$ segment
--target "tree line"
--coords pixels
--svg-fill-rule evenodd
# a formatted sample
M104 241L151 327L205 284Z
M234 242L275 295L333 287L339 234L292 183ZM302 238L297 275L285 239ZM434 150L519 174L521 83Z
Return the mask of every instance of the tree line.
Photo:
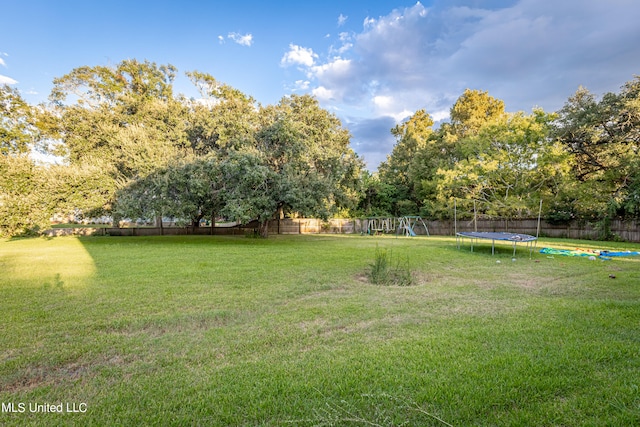
M251 97L203 72L193 71L185 73L200 93L196 100L173 92L177 70L172 66L127 59L114 66L80 67L54 80L48 103L34 106L25 102L18 91L6 85L0 88L0 236L36 234L47 228L52 214L111 215L117 225L120 218L179 218L197 227L203 219L223 218L240 222L259 221L262 236L267 234L267 220L280 216L346 217L419 215L431 219L450 218L454 198L463 211L477 200L482 214L505 217L529 217L543 199L546 218L551 221L594 220L605 223L615 217L636 218L640 215L640 169L638 159L640 112L640 77L626 83L618 93L606 93L600 100L581 87L558 112L548 113L536 108L531 114L506 112L503 102L480 90L466 90L451 108L450 120L436 128L429 113L421 109L390 131L397 141L391 153L374 174L365 169L363 160L350 147L350 134L337 117L320 107L315 97L287 95L274 105L261 105ZM60 164L36 164L30 156L32 149L64 159Z
M536 217L542 199L545 219L553 224L579 220L595 222L601 226L603 237L608 237L608 225L612 219L636 219L640 216L640 76L623 85L619 93L607 93L600 100L581 86L558 112L548 113L536 108L531 114L506 112L503 102L482 91L466 90L450 109L450 121L434 129L431 117L422 109L392 130L396 143L392 152L380 166L378 176L367 176L367 189L364 206L373 214L391 214L397 216L418 213L427 218L448 218L452 215L454 198L461 211L473 212L474 205L478 213L491 217L514 218Z
M337 118L325 110L310 96L287 96L275 105L262 106L252 98L204 73L195 71L186 73L201 94L197 100L172 93L177 70L173 66L127 60L114 67L80 67L55 80L49 104L35 107L26 104L17 91L5 86L2 90L2 139L0 219L4 236L42 231L52 214L74 212L90 217L109 214L117 225L121 217L142 218L173 217L186 220L198 227L202 218L224 218L240 221L259 220L262 235L267 233L267 221L275 215L290 214L329 217L341 209L348 210L357 204L357 189L363 163L350 146L350 135ZM28 157L31 147L64 158L62 165L37 166Z

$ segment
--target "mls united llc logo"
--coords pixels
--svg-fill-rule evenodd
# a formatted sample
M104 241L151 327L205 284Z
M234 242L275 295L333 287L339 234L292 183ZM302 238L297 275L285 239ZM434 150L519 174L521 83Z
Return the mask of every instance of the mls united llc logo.
M2 413L81 413L85 413L87 410L87 403L82 403L69 402L63 403L62 402L55 404L47 403L3 402L1 404L1 409Z

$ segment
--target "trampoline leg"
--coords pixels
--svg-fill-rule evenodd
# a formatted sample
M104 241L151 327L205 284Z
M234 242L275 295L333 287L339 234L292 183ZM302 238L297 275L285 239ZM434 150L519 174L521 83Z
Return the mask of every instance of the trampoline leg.
M492 255L494 255L495 251L495 240L492 240Z
M530 255L530 260L532 257L533 247L533 243L531 242L526 243L528 244L529 253Z

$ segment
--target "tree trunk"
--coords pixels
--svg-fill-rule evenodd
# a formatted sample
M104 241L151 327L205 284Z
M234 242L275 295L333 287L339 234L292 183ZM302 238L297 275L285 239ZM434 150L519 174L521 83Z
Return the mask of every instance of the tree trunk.
M192 220L191 229L192 227L192 234L195 234L195 229L200 227L200 220L202 219L204 215L203 214L199 214L197 217Z
M162 215L158 215L160 216L156 216L156 226L159 226L161 234L162 235L164 235L163 223L163 219Z
M260 222L259 233L261 237L266 238L268 237L268 228L269 222L270 221L266 220L262 222Z
M115 214L115 212L112 217L113 225L111 225L115 228L120 228L120 223L122 219L122 218L119 214Z
M210 234L213 235L214 235L215 221L215 212L216 211L212 210L211 215L211 227Z

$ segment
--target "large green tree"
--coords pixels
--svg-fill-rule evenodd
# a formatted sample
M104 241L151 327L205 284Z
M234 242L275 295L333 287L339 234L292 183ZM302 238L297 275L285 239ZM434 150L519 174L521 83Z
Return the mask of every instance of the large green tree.
M6 155L27 154L30 150L31 146L34 141L34 135L37 131L35 124L34 110L21 96L18 90L14 89L7 85L0 85L0 155Z
M118 191L117 195L116 212L122 216L137 219L142 219L156 217L171 217L183 221L188 220L192 227L198 227L202 218L210 218L213 224L217 216L222 214L224 203L225 187L227 183L222 175L219 159L211 155L207 157L184 159L174 162L130 183Z
M575 164L574 173L580 185L576 186L573 197L568 197L570 208L576 210L580 216L595 218L611 218L615 216L638 216L640 212L640 195L638 191L640 180L640 76L624 85L619 93L607 93L599 100L585 88L580 87L559 112L559 117L555 124L554 135L573 156Z
M47 191L49 180L46 175L46 170L36 165L33 160L29 158L29 154L34 145L39 133L37 128L34 108L25 102L18 91L7 85L1 85L0 90L0 236L11 236L36 233L48 225L51 212L51 202Z
M288 184L283 184L284 176L272 168L262 152L233 152L219 165L225 185L224 196L224 206L221 211L225 217L245 224L253 220L259 221L259 234L264 237L268 237L268 221L274 217L280 203L278 196L282 194L282 187Z
M438 173L438 199L442 205L452 198L457 198L461 207L470 209L473 201L480 201L481 212L504 217L526 217L536 214L539 201L544 198L551 200L557 197L564 187L571 172L571 165L569 156L560 145L549 138L549 128L554 116L537 109L530 116L522 113L505 114L478 128L476 133L461 140L461 149L466 155L449 169L440 169Z
M198 130L200 149L194 150L192 158L170 164L132 182L117 194L120 200L118 211L128 216L168 215L191 219L195 227L204 216L218 214L230 219L245 222L252 219L260 221L260 233L266 237L268 220L278 215L293 214L326 217L342 208L352 208L356 206L362 162L349 146L349 134L336 117L320 107L316 99L309 96L294 96L283 98L279 104L260 108L256 113L251 106L251 100L225 86L221 88L208 76L198 75L199 81L220 97L206 115L203 110L198 112L202 127ZM240 119L241 125L228 123L234 117Z
M127 184L130 180L145 176L173 159L185 154L188 145L185 132L186 120L186 109L183 103L174 97L172 84L177 70L171 65L157 65L148 61L125 60L115 66L78 67L65 76L54 79L54 87L50 97L55 107L54 115L59 119L49 128L49 136L62 142L56 146L56 154L62 155L71 166L92 166L104 171L104 189L115 189ZM114 192L104 191L102 199L96 201L93 212L103 209L109 210L114 200Z
M381 180L378 173L374 173L364 170L361 177L361 196L356 212L359 216L376 217L385 217L394 216L391 212L395 212L394 205L396 192L393 186Z
M483 127L505 117L504 102L492 97L487 92L467 89L457 100L450 110L450 122L442 124L437 130L432 130L433 122L430 117L424 110L419 110L406 122L391 130L397 141L391 154L380 167L381 180L395 189L394 200L394 214L399 215L419 213L428 217L446 217L448 208L439 194L439 187L443 171L449 171L459 162L464 160L472 153L468 149L468 140L475 137Z
M46 171L35 165L31 159L24 155L0 155L0 236L5 237L22 235L37 234L48 227L52 212L51 200L48 192L49 186Z
M200 156L215 153L222 154L230 150L238 150L255 144L254 140L256 131L259 127L258 106L253 98L226 84L219 82L211 75L196 71L186 73L200 93L200 99L187 102L189 109L188 125L186 130L189 143L195 154Z
M363 164L361 160L350 147L350 135L337 117L320 107L316 99L308 95L300 96L293 95L283 98L278 105L265 107L261 111L262 125L256 136L256 151L275 176L269 188L270 197L275 202L277 214L281 215L288 212L309 216L327 217L341 208L354 209L358 200L358 182ZM266 234L267 229L263 222L262 234Z
M475 135L488 123L501 118L505 113L505 107L503 101L489 95L486 91L466 89L464 93L459 97L450 110L450 118L456 135L461 138Z
M416 214L422 201L418 196L416 185L420 184L412 178L412 168L419 153L425 150L433 133L433 128L434 123L430 115L424 110L419 110L406 121L392 128L391 132L397 141L391 153L379 167L380 180L386 185L394 189L393 194L393 204L391 208L394 215Z

